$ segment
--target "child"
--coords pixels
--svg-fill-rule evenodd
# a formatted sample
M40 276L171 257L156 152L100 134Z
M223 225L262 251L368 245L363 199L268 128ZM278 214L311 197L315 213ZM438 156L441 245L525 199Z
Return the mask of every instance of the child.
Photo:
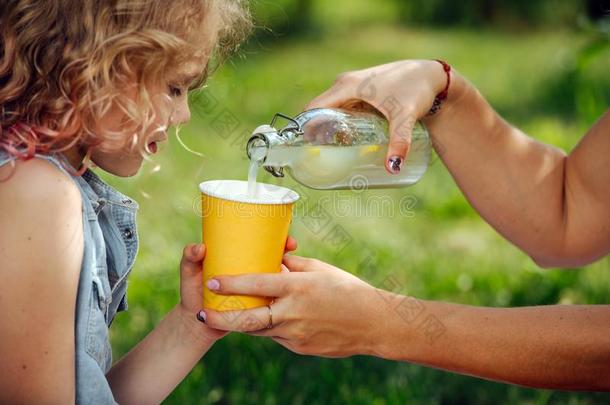
M90 161L105 171L123 178L137 173L144 158L157 151L157 144L167 140L167 127L188 121L187 90L202 86L212 55L217 61L235 49L251 28L248 12L240 0L4 0L0 9L0 180L0 312L5 315L0 328L0 403L160 403L223 333L206 328L195 316L201 305L201 268L204 246L192 244L184 248L181 266L181 301L141 343L111 368L108 328L117 312L126 309L126 281L139 247L135 221L138 204L105 183L87 167Z

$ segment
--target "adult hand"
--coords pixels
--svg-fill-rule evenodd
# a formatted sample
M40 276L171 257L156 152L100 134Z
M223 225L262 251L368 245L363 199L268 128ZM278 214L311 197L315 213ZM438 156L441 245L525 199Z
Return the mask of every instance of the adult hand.
M190 244L185 247L183 251L183 255L180 266L180 294L181 298L179 307L183 313L187 314L188 319L193 316L197 316L197 319L202 320L202 316L198 312L200 312L203 293L202 273L203 263L205 256L205 245L201 244ZM203 333L216 340L221 338L227 334L227 332L214 329L204 326ZM286 240L285 252L295 251L298 245L295 239L290 236Z
M389 122L390 140L386 160L386 169L393 174L398 174L410 147L412 130L417 120L427 115L437 95L442 92L447 84L447 76L439 62L430 60L405 60L382 65L362 70L347 72L339 75L332 87L309 103L305 109L320 108L341 108L370 109L371 106L383 114ZM449 94L455 94L458 87L453 78Z
M208 287L220 294L237 294L276 297L272 306L273 328L266 329L270 319L268 307L264 307L228 313L222 313L206 309L206 324L212 328L226 331L231 330L246 332L261 336L269 336L285 347L297 353L331 357L342 357L357 354L371 354L378 329L376 322L382 321L376 314L382 301L375 288L349 273L318 260L289 255L285 255L283 262L285 266L284 272L275 274L252 274L237 276L223 276L208 281Z

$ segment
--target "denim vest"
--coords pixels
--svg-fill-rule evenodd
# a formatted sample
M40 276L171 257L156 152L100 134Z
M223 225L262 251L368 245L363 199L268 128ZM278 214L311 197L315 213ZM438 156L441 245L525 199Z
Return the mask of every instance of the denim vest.
M138 250L138 237L135 223L138 204L105 183L92 171L88 170L81 176L73 176L65 169L72 167L61 154L48 155L36 154L36 158L42 158L52 163L73 180L81 192L83 222L84 250L77 295L75 319L75 342L76 404L116 404L105 376L112 364L112 354L108 330L117 312L127 310L127 277L131 270ZM5 151L0 151L0 167L12 159Z

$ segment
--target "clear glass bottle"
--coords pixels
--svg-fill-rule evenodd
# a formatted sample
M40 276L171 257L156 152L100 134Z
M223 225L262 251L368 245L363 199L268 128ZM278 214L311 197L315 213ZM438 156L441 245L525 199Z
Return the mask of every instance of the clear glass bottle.
M389 174L385 168L385 161L389 136L387 120L375 113L336 109L313 109L304 112L293 118L277 113L269 125L260 126L253 133L247 144L247 153L251 162L255 161L276 177L283 177L285 167L295 180L308 187L316 189L343 189L386 188L405 187L413 184L421 178L427 169L430 153L430 143L427 129L418 121L413 129L411 148L399 174L395 175ZM288 120L288 124L278 131L274 126L279 117Z

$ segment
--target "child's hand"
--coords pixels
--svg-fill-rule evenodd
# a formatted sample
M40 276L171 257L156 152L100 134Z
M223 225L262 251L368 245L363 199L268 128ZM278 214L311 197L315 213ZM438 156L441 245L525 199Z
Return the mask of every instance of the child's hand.
M190 322L197 319L197 314L201 307L203 292L203 285L202 268L206 250L205 245L201 244L188 244L183 250L182 259L180 265L180 302L179 306L185 315L184 318ZM227 334L227 332L218 331L208 327L201 322L201 327L202 333L214 340L218 340Z
M295 251L297 248L297 242L293 237L289 236L288 237L286 242L285 251L286 253L289 252Z
M189 244L184 248L182 259L180 265L180 307L186 315L186 319L195 319L201 308L203 293L203 278L202 271L203 261L205 257L205 245L201 244ZM210 328L202 323L202 333L208 334L212 338L216 340L221 338L229 332L222 331ZM285 251L290 252L296 250L297 246L296 240L289 236L286 242Z

